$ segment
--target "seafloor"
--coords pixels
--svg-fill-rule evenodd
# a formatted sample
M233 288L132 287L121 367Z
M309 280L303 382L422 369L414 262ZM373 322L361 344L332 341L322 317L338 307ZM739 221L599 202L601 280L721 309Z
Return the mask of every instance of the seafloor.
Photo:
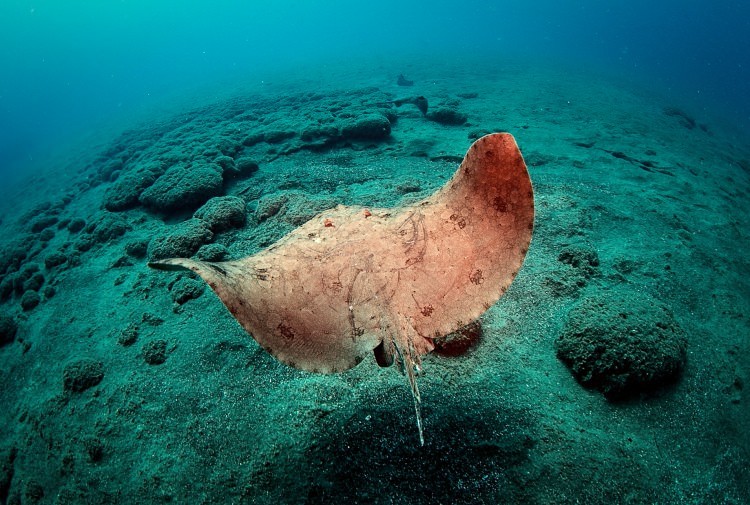
M45 168L4 191L2 206L0 394L0 501L13 503L750 503L750 259L750 143L707 111L614 79L513 63L470 71L457 65L386 65L337 78L275 79L183 104L59 156ZM407 382L395 368L380 369L372 358L344 373L322 376L290 369L267 354L242 330L211 290L185 274L148 270L147 258L182 253L208 259L237 258L260 250L320 211L339 203L388 208L423 198L447 181L473 140L495 130L512 132L525 156L536 193L536 228L526 262L507 294L482 317L482 340L461 357L427 356L420 379L426 442L420 447ZM396 106L392 100L422 95L430 102L425 116L411 102ZM215 201L192 218L209 197L235 196ZM414 85L396 85L401 71Z

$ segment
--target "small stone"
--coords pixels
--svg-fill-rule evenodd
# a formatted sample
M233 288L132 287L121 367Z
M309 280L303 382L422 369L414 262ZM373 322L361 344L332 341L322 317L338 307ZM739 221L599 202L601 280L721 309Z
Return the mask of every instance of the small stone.
M38 233L47 228L57 223L59 218L52 216L44 216L39 218L32 222L31 227L31 231L34 233Z
M24 486L24 503L35 503L39 502L43 499L45 495L44 490L41 484L37 481L33 479L29 479Z
M176 257L189 257L196 253L199 248L213 238L213 233L207 224L202 220L193 218L171 227L168 232L153 238L148 245L148 257L153 260Z
M68 260L66 255L60 252L55 252L45 257L44 263L46 268L50 269L63 264Z
M125 245L125 252L130 256L137 258L142 258L146 257L149 240L147 239L140 239L129 242Z
M21 306L24 311L29 311L33 309L38 306L41 300L40 296L36 291L28 290L22 296L20 302Z
M205 221L213 232L217 233L223 231L244 226L246 219L246 206L245 201L241 198L233 196L213 197L195 212L194 217Z
M189 300L198 298L202 295L205 289L205 283L189 278L181 278L175 282L171 289L171 293L173 301L178 304L183 304Z
M434 340L435 349L435 353L443 356L454 357L463 355L478 343L482 336L482 327L479 319L445 336ZM429 310L427 308L422 310Z
M197 251L196 256L197 259L203 261L210 261L214 262L218 261L222 261L226 259L229 253L228 249L223 245L213 243L215 244L208 244L204 245Z
M243 177L247 177L251 175L259 169L258 163L253 160L249 158L243 157L245 158L238 158L235 162L235 168L238 176Z
M88 224L85 228L85 232L89 234L92 240L96 243L106 243L111 241L120 237L130 230L131 226L126 218L121 215L109 212L102 212L96 220Z
M38 291L40 290L45 281L44 275L38 272L29 277L24 284L24 290Z
M372 140L384 139L390 136L391 132L391 124L385 116L375 113L360 116L341 126L341 135L345 138L353 139Z
M293 131L283 130L269 130L264 133L264 141L270 144L275 144L280 143L287 139L294 137L297 134Z
M427 113L426 117L430 120L445 125L454 125L452 126L463 125L467 120L467 116L454 108L442 106L432 110L431 112Z
M150 313L144 312L141 318L141 322L150 326L157 327L164 323L164 319L161 318L155 315Z
M134 323L130 323L126 328L121 331L117 339L118 344L124 347L128 347L136 342L138 337L139 329L138 325Z
M72 220L68 223L67 228L71 233L76 233L80 231L84 228L86 224L85 220L78 218Z
M164 363L166 360L166 354L167 342L161 338L147 343L142 347L142 352L145 362L151 365L156 365Z
M55 236L55 232L52 228L47 228L38 234L39 241L44 243L48 242L54 238Z
M100 383L104 376L103 363L92 359L84 358L71 363L65 366L63 374L63 386L65 391L82 392Z
M14 318L9 314L0 313L0 347L8 344L12 343L14 339L17 332L18 327L16 322Z
M103 458L104 452L104 443L99 439L95 437L88 437L83 440L84 448L91 462L99 462Z

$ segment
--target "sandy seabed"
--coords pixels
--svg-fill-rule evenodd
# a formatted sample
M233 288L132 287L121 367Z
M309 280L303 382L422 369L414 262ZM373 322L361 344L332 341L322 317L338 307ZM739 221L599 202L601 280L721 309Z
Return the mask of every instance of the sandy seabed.
M750 199L750 141L720 120L659 95L605 78L514 64L478 69L466 66L404 64L351 73L343 80L284 79L230 92L200 105L191 103L102 140L94 151L76 151L9 189L3 199L0 310L17 330L0 349L0 500L11 503L750 503L750 423L747 386L750 375ZM395 369L380 369L372 357L344 374L307 374L276 362L245 333L213 293L185 274L154 272L145 266L159 239L209 258L237 258L260 250L321 211L338 203L385 207L416 201L435 191L451 176L473 139L495 130L513 133L525 157L537 196L535 232L526 262L507 294L482 317L483 338L461 358L428 355L420 378L426 443L420 447L407 382ZM555 342L592 306L602 307L604 333L624 328L606 317L639 318L654 305L667 313L686 344L685 364L671 380L612 399L596 384L582 385L558 357ZM207 231L199 223L186 231L185 223L210 196L240 197L246 206L241 219ZM173 167L183 168L197 190L172 196L169 188L140 197ZM426 117L410 103L394 106L393 99L420 95L445 115ZM387 118L389 135L369 134L359 119ZM401 72L416 82L410 88L395 84Z

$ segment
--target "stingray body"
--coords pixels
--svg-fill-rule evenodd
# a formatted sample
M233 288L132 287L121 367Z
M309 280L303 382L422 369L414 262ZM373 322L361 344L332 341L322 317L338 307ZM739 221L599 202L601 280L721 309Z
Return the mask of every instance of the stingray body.
M234 261L205 262L179 258L148 263L153 268L166 270L189 269L201 276L221 299L231 313L262 347L284 363L311 372L332 373L352 368L374 350L379 365L400 364L408 377L414 396L421 439L420 401L415 376L421 365L421 356L434 349L433 340L457 330L476 319L502 296L520 269L531 240L534 216L532 185L520 151L510 133L483 136L470 147L457 172L442 189L418 203L401 208L383 209L343 206L324 211L258 254Z

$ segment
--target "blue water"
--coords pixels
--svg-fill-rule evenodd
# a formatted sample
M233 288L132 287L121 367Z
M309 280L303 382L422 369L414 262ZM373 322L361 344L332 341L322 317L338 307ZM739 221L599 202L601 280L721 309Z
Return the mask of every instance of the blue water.
M16 171L72 136L86 133L104 122L117 120L135 109L146 108L183 89L231 79L262 79L269 71L292 70L301 65L331 64L341 60L433 56L487 55L490 59L509 58L558 63L594 73L607 72L648 85L655 91L682 97L750 132L750 1L649 0L619 1L490 1L468 0L349 2L341 0L279 0L272 2L225 0L206 2L131 0L38 0L2 0L0 10L0 172Z

